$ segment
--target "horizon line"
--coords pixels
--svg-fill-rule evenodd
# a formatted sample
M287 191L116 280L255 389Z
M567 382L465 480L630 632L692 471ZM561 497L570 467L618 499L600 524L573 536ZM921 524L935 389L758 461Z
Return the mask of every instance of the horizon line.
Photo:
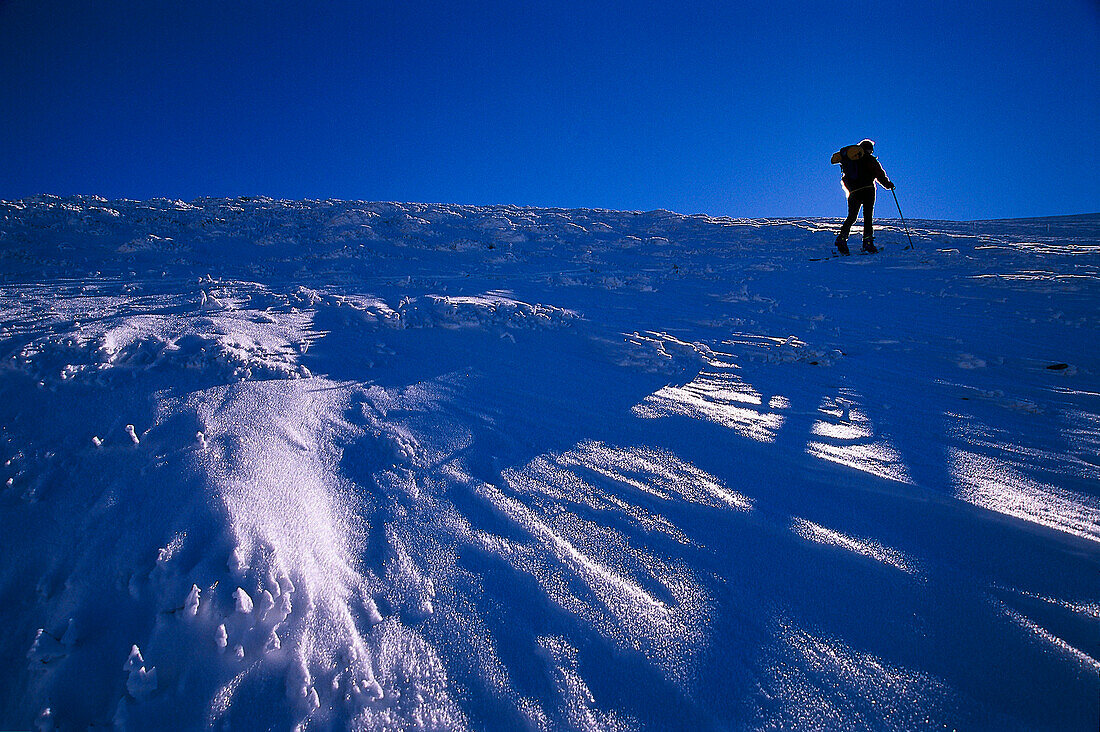
M597 206L562 206L506 203L476 204L439 201L412 201L329 198L297 198L275 197L264 194L228 196L200 196L189 201L179 197L159 196L137 199L125 197L109 198L103 195L86 193L60 194L42 192L14 199L0 198L0 204L12 204L40 198L73 199L97 199L107 202L129 202L140 203L154 201L165 201L192 204L197 201L230 201L253 202L260 201L306 203L331 203L442 206L454 206L466 208L508 208L553 211L593 211L636 214L666 213L686 217L704 217L712 219L732 219L753 221L812 219L834 219L843 220L845 216L799 215L765 216L741 216L730 214L715 215L703 212L686 213L664 208L646 209L620 209ZM1016 221L1048 221L1054 219L1100 218L1100 211L1079 213L963 219L933 218L919 217L906 219L910 221L939 221L957 223L986 223ZM891 216L875 216L876 220L901 220Z

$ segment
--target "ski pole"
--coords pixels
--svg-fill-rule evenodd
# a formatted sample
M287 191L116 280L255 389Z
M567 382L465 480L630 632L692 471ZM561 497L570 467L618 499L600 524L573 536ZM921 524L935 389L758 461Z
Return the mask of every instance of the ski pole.
M899 214L906 232L909 243L905 249L912 249L913 245L906 222L900 208L895 189L891 188L892 193L899 212Z

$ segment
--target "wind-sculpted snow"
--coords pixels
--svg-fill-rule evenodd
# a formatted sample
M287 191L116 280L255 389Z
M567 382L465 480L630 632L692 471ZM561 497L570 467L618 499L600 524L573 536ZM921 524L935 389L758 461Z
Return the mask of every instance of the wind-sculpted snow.
M1094 729L1099 708L1100 524L1100 219L1094 216L1003 222L911 222L914 250L894 221L881 222L882 255L828 259L837 219L746 220L667 213L264 199L119 201L42 196L0 204L0 507L0 727L159 729Z

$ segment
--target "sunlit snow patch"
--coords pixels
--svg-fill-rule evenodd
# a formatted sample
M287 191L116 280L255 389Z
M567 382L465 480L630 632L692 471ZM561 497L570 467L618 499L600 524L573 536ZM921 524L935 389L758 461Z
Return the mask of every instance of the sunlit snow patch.
M851 399L826 398L819 409L821 416L811 429L812 433L822 439L812 440L807 444L806 451L815 457L842 465L883 478L904 483L913 483L898 451L885 439L875 440L870 420L855 404Z
M1062 434L1070 448L1070 452L1077 455L1085 462L1089 469L1094 469L1100 474L1100 415L1082 410L1074 410L1066 413L1066 421L1068 425L1062 430Z
M792 531L804 539L820 544L838 547L866 557L909 574L918 574L917 563L902 552L870 539L862 539L850 536L801 518L796 517L792 519L790 527Z
M691 542L661 511L662 504L677 502L721 509L746 510L752 502L723 486L717 479L669 454L647 449L615 448L591 441L557 457L541 456L520 470L503 471L508 490L485 484L476 491L498 514L530 538L531 542L517 543L500 538L484 537L483 548L498 553L515 567L531 574L556 606L585 620L623 648L639 650L670 678L682 680L692 657L702 648L709 599L692 572L673 559L662 559L658 537L673 547ZM645 529L639 538L637 528Z
M682 386L665 386L647 397L631 410L635 415L644 418L657 418L677 415L706 420L734 430L743 437L766 443L773 443L786 418L779 411L789 406L788 400L781 396L772 396L765 405L762 395L737 374L735 365L714 360L689 383Z
M922 672L895 666L870 653L850 647L838 639L814 635L788 618L780 618L777 623L782 656L764 660L768 665L768 674L762 689L769 698L780 701L780 709L768 709L766 727L782 729L922 729L931 727L931 719L944 716L944 707L953 707L956 701L952 692L940 679Z
M611 480L667 500L677 497L688 502L717 507L727 507L739 510L750 510L752 500L725 487L719 479L668 452L645 447L619 448L597 441L585 441L573 449L558 456L556 462L563 467L572 467L588 469Z
M1037 600L1041 602L1081 617L1093 620L1100 620L1100 602L1090 601L1077 601L1061 599L1047 595L999 585L994 585L993 589L1019 597Z
M1100 506L1095 498L1072 491L1040 483L1023 476L1001 461L964 450L952 449L950 461L956 486L956 497L974 505L1095 542L1100 542Z
M168 680L183 668L201 668L205 685L215 684L207 717L211 727L234 722L239 700L278 688L282 697L268 713L277 719L328 723L340 720L356 728L400 727L415 719L432 729L460 729L466 724L464 715L451 698L445 671L435 650L413 629L394 618L383 620L372 598L389 584L410 578L431 584L405 566L396 566L382 579L360 565L358 554L364 533L348 516L357 500L333 470L342 453L331 441L334 430L342 429L343 391L329 381L262 381L231 385L198 392L164 407L167 413L193 414L203 428L205 448L193 454L206 488L195 499L219 505L232 550L214 575L218 581L197 586L214 566L177 566L176 538L160 551L157 571L173 581L164 584L158 606L179 607L181 620L157 621L163 628L141 644L151 674L153 662ZM156 693L165 701L149 708L123 698L115 720L140 725L164 718L165 707L186 690L167 686ZM176 640L181 622L196 642L181 650ZM399 546L392 556L395 565L412 565ZM421 614L431 613L430 593L422 594ZM148 688L149 679L137 678L138 690Z
M1071 659L1085 671L1093 675L1100 670L1100 661L1074 646L1037 623L1026 615L1010 607L1004 602L991 597L989 602L1008 619L1032 636L1038 641L1050 647L1058 653Z
M604 712L595 707L595 698L578 668L577 650L559 635L538 638L539 651L546 659L554 685L561 702L561 717L570 729L583 730L594 732L614 732L637 729L637 720L626 720L616 711Z
M561 609L580 618L625 649L640 650L673 679L683 680L685 657L697 652L702 641L705 613L705 592L682 567L675 567L631 543L625 535L569 513L544 516L492 486L484 485L477 493L506 520L531 538L533 544L501 544L496 548L504 550L510 564L534 576L550 600ZM643 577L646 584L659 586L667 601L640 584ZM577 592L577 579L587 589Z

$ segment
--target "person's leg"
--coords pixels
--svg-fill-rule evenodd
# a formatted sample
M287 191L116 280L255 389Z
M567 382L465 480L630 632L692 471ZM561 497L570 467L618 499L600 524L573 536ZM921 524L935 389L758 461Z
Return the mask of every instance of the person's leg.
M866 191L863 201L864 233L863 234L863 250L871 252L875 252L877 249L874 244L873 219L873 210L875 199L875 189L871 188Z
M848 214L842 225L840 232L836 240L836 247L844 254L848 254L848 248L846 243L852 227L857 219L860 206L860 202L859 193L849 194L847 199L848 207Z

